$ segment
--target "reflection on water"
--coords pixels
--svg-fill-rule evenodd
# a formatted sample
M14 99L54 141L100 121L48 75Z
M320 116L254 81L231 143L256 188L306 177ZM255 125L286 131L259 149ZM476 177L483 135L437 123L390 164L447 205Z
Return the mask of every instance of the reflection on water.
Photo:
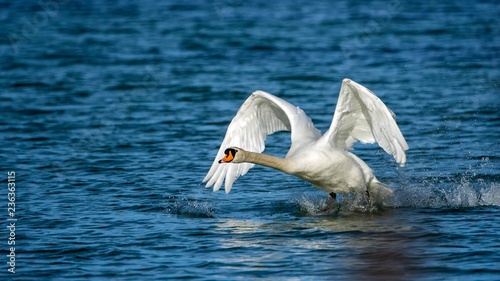
M357 216L353 219L348 219L340 223L336 223L336 228L340 224L347 224L353 228L358 228L361 233L359 235L339 237L340 241L345 243L352 253L346 257L344 263L348 269L347 271L352 275L353 279L364 280L407 280L407 272L410 267L418 267L418 259L410 258L417 256L412 247L408 237L414 227L397 225L396 226L380 225L376 223L380 220L375 220L361 216Z
M217 233L227 233L219 239L220 247L232 249L231 260L243 263L250 262L263 265L273 265L284 264L291 269L297 262L297 266L307 258L307 264L319 258L317 265L313 262L309 265L316 267L321 276L349 276L354 279L361 280L405 280L406 275L409 268L418 268L418 255L411 243L411 236L416 227L394 221L393 211L389 210L378 214L360 214L338 215L313 219L307 218L285 223L254 220L243 220L229 219L219 220ZM255 269L273 271L272 268ZM218 261L224 262L226 256ZM291 258L290 251L295 253ZM301 235L295 235L300 231Z

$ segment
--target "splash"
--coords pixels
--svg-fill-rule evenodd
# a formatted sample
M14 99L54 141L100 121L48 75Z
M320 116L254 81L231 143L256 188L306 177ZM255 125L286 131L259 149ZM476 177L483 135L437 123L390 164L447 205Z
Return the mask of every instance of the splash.
M321 216L325 215L329 216L338 214L339 212L346 213L377 213L383 211L384 207L380 204L369 199L366 196L357 194L341 195L336 196L338 201L335 201L323 193L316 195L303 194L301 198L295 199L295 202L298 207L298 215L307 216Z
M460 176L457 178L448 178L444 180L439 178L423 180L419 183L405 185L395 191L395 195L391 202L394 207L420 207L443 208L463 208L487 206L500 206L500 183L494 182L487 182L479 178L473 179L467 176Z
M206 201L202 202L192 198L175 196L170 196L167 201L167 205L165 208L165 213L172 215L188 217L197 218L213 218L215 211Z
M500 206L500 183L496 182L486 181L480 178L474 178L464 175L454 177L415 179L394 188L394 196L383 206L370 200L365 196L353 194L337 196L340 204L331 207L328 196L323 193L304 194L299 198L293 200L297 206L297 213L301 216L311 216L334 215L340 212L345 213L378 213L383 211L388 208L412 207L421 208L453 208L451 209L496 206Z
M298 214L304 216L321 214L322 210L327 207L326 200L326 196L323 195L322 197L316 196L312 196L307 194L303 194L301 198L298 198L294 200L297 205L298 209Z

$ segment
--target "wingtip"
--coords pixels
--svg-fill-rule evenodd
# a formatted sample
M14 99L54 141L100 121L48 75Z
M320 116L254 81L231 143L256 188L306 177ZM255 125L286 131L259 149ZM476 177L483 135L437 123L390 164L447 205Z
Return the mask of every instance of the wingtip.
M207 182L209 178L208 174L207 174L202 181L202 183L206 183Z
M400 167L404 167L406 164L406 154L405 156L404 151L402 155L401 156L401 160L400 158L399 165Z
M220 188L220 186L218 186L214 185L213 190L213 192L217 192Z
M349 78L345 78L342 80L343 84L345 84L356 87L362 86L360 87L367 88L365 87L353 80ZM371 92L368 88L367 90L369 90Z
M254 96L259 95L263 95L268 94L267 92L260 90L256 90L250 95Z
M344 78L342 81L342 83L344 83L349 84L352 80L348 78Z

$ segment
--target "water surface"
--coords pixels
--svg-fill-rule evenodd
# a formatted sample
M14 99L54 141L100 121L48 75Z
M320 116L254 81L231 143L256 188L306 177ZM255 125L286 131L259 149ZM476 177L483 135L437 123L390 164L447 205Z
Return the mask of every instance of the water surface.
M499 94L500 6L494 1L445 1L440 3L387 1L310 3L306 1L196 1L180 4L125 0L102 3L95 1L67 1L44 8L34 0L32 4L3 2L0 17L3 32L0 38L0 151L4 226L7 222L7 171L16 171L16 274L7 272L8 230L2 226L1 241L4 265L0 271L1 280L169 280L173 279L232 280L500 280L500 249ZM410 147L407 165L401 169L377 145L357 145L354 151L374 169L378 178L395 189L395 196L384 211L366 212L351 198L344 198L340 212L320 212L328 196L300 179L258 166L236 182L230 194L205 189L201 181L210 167L228 124L243 101L256 89L265 90L303 108L322 132L328 130L342 80L346 76L373 90L397 115L397 121ZM267 152L283 157L290 143L287 133L279 133L267 138Z

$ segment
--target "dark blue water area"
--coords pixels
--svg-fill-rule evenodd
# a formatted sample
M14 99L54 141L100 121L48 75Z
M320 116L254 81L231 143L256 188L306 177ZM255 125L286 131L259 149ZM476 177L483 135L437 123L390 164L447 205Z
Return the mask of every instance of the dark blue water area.
M0 280L9 280L500 280L500 89L500 6L497 1L312 1L249 1L229 0L197 1L0 1L0 152L1 174L0 199ZM294 177L267 168L255 167L235 182L231 193L213 192L201 183L213 160L228 125L241 104L255 89L265 90L303 108L322 132L328 129L337 100L341 82L347 76L374 91L396 114L398 123L408 143L407 165L401 168L376 145L356 145L353 151L373 168L378 178L396 190L386 209L366 212L355 198L343 195L340 211L322 212L328 195ZM267 138L265 152L284 157L290 144L289 134L280 132ZM9 172L14 170L15 210L9 210ZM11 249L14 245L15 273L10 273ZM15 221L15 230L6 228Z

